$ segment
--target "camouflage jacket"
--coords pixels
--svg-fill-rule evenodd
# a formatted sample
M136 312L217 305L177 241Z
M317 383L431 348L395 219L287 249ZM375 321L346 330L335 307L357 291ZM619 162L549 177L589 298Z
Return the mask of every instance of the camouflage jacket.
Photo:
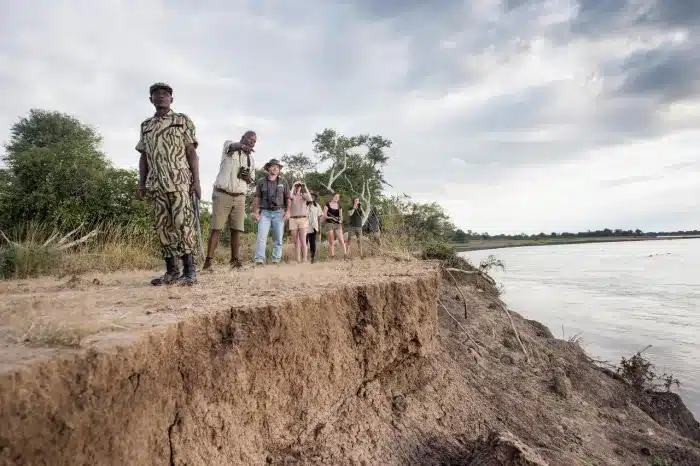
M171 111L161 117L155 115L142 122L140 130L140 137L136 150L146 155L148 166L148 174L145 187L150 191L167 192L188 191L192 182L192 174L186 157L186 146L192 144L197 147L198 143L194 123L186 114Z

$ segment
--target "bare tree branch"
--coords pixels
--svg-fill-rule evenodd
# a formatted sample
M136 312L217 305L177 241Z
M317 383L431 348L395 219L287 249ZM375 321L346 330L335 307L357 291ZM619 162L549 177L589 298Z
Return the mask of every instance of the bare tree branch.
M60 250L64 250L85 242L99 233L100 232L96 229L78 239L64 244L60 244L56 249ZM68 236L66 235L64 239Z
M371 192L369 188L369 181L365 178L362 189L362 192L360 196L362 200L365 204L365 209L364 214L362 220L362 225L364 226L368 219L370 214L372 205L371 204Z
M350 188L350 191L354 194L359 196L360 194L355 190L353 185L349 178L348 177L344 175L344 177Z
M332 184L337 180L340 175L344 173L347 168L347 152L344 155L342 168L336 173L336 165L335 161L332 167L327 184L321 183L327 190L333 193Z

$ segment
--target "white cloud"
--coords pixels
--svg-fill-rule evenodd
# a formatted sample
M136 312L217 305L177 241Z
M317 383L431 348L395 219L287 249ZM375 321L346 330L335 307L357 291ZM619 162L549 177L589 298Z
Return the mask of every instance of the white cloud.
M665 100L653 95L615 94L627 79L626 66L636 55L675 48L695 51L689 24L646 25L623 31L624 17L600 33L587 35L576 32L577 2L535 2L506 14L498 0L446 3L439 8L390 12L396 5L311 3L296 7L263 1L258 3L212 1L202 4L156 0L60 1L34 0L12 6L0 22L0 139L6 139L9 126L32 107L62 110L98 127L105 139L105 150L118 166L136 168L138 158L134 148L140 122L153 112L146 95L149 84L163 80L174 86L175 109L190 114L198 128L204 196L210 196L222 142L253 128L258 132L258 162L287 153L310 150L314 134L328 126L344 133L378 133L394 141L385 175L397 191L446 205L459 227L480 231L563 230L598 228L696 228L691 213L700 218L700 207L689 204L697 192L697 133L685 132L700 113L697 95ZM663 168L672 163L687 163L685 170ZM624 177L633 180L621 186L608 183Z
M567 230L572 232L603 228L639 228L650 231L657 231L664 228L679 229L688 228L681 223L661 224L649 219L648 212L663 212L669 209L679 212L697 211L697 200L700 195L700 163L695 149L700 142L700 131L689 131L650 142L632 144L588 152L579 161L544 165L526 166L493 183L488 180L478 184L449 184L444 188L452 199L444 203L459 225L482 225L480 231L521 233L535 233ZM674 166L686 166L696 163L694 169L678 169Z

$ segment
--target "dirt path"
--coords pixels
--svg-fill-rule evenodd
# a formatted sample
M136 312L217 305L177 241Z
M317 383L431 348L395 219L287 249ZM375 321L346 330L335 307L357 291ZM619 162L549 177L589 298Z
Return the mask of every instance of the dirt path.
M177 322L195 313L219 311L233 307L262 306L297 296L317 294L351 283L359 284L376 282L384 277L407 277L425 270L416 262L403 262L399 268L396 261L374 258L363 260L325 262L314 264L268 266L255 268L251 266L236 272L221 266L213 273L200 273L198 286L191 287L154 287L149 284L154 272L134 272L110 274L87 274L77 277L0 281L0 373L63 352L71 352L85 347L106 348L131 342L146 332Z

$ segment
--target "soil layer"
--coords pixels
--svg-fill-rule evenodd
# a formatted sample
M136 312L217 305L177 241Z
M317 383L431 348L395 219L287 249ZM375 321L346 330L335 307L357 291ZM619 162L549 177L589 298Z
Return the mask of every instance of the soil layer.
M375 259L310 265L270 267L200 276L200 284L192 288L155 288L148 285L149 274L101 275L0 283L0 465L121 465L342 464L605 465L700 465L700 428L675 394L637 393L613 374L596 367L575 343L558 340L542 325L505 310L494 289L475 274L457 288L450 277L445 281L434 263Z

